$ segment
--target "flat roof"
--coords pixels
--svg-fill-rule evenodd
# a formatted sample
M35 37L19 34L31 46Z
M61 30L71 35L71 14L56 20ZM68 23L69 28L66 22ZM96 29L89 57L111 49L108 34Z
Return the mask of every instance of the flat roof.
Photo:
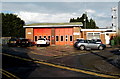
M72 22L70 23L38 23L28 24L25 26L31 26L44 25L81 25L83 23L81 22Z
M81 31L105 31L112 30L114 29L81 29Z
M24 28L35 27L68 27L79 26L83 26L82 22L74 22L70 23L40 23L30 24L23 26Z

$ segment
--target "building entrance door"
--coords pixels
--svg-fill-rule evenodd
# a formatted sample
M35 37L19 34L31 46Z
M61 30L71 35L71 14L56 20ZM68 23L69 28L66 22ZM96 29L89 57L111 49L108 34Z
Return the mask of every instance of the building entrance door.
M109 44L110 42L110 38L108 33L106 33L105 36L106 44Z

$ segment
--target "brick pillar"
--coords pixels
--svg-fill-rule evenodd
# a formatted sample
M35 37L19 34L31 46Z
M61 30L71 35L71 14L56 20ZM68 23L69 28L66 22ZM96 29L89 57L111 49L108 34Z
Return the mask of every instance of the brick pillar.
M104 33L101 33L100 38L103 44L106 44L105 35Z
M76 41L77 38L81 38L81 36L80 31L81 27L73 27L73 41Z
M25 35L26 39L30 39L34 40L33 33L33 28L26 28L25 32L26 36Z

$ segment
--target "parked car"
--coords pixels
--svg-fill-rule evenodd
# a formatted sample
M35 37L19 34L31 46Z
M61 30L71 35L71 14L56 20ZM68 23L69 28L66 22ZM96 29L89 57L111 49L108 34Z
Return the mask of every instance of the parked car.
M50 41L45 38L41 38L39 39L38 39L36 44L37 46L37 47L41 45L46 45L46 46L50 45Z
M16 38L12 38L8 41L7 45L8 43L8 46L17 46L18 39Z
M19 42L16 44L19 46L23 46L30 47L35 45L35 42L33 40L29 39L19 39Z
M80 40L82 41L77 41L74 45L74 47L80 49L80 50L84 50L88 48L93 49L97 49L102 50L107 47L106 46L106 45L98 43L94 42L96 41L88 40Z

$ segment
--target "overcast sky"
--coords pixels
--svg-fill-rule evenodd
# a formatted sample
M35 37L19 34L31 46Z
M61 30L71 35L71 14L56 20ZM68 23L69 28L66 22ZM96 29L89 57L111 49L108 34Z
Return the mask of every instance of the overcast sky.
M47 22L52 23L50 22L54 23L69 22L70 18L75 18L79 17L86 11L89 18L93 18L96 22L97 26L102 27L111 26L112 22L111 24L112 20L111 17L112 13L111 12L111 8L116 6L119 4L116 2L2 2L2 12L7 13L13 13L18 15L21 19L25 21L26 24L35 23L43 23Z

